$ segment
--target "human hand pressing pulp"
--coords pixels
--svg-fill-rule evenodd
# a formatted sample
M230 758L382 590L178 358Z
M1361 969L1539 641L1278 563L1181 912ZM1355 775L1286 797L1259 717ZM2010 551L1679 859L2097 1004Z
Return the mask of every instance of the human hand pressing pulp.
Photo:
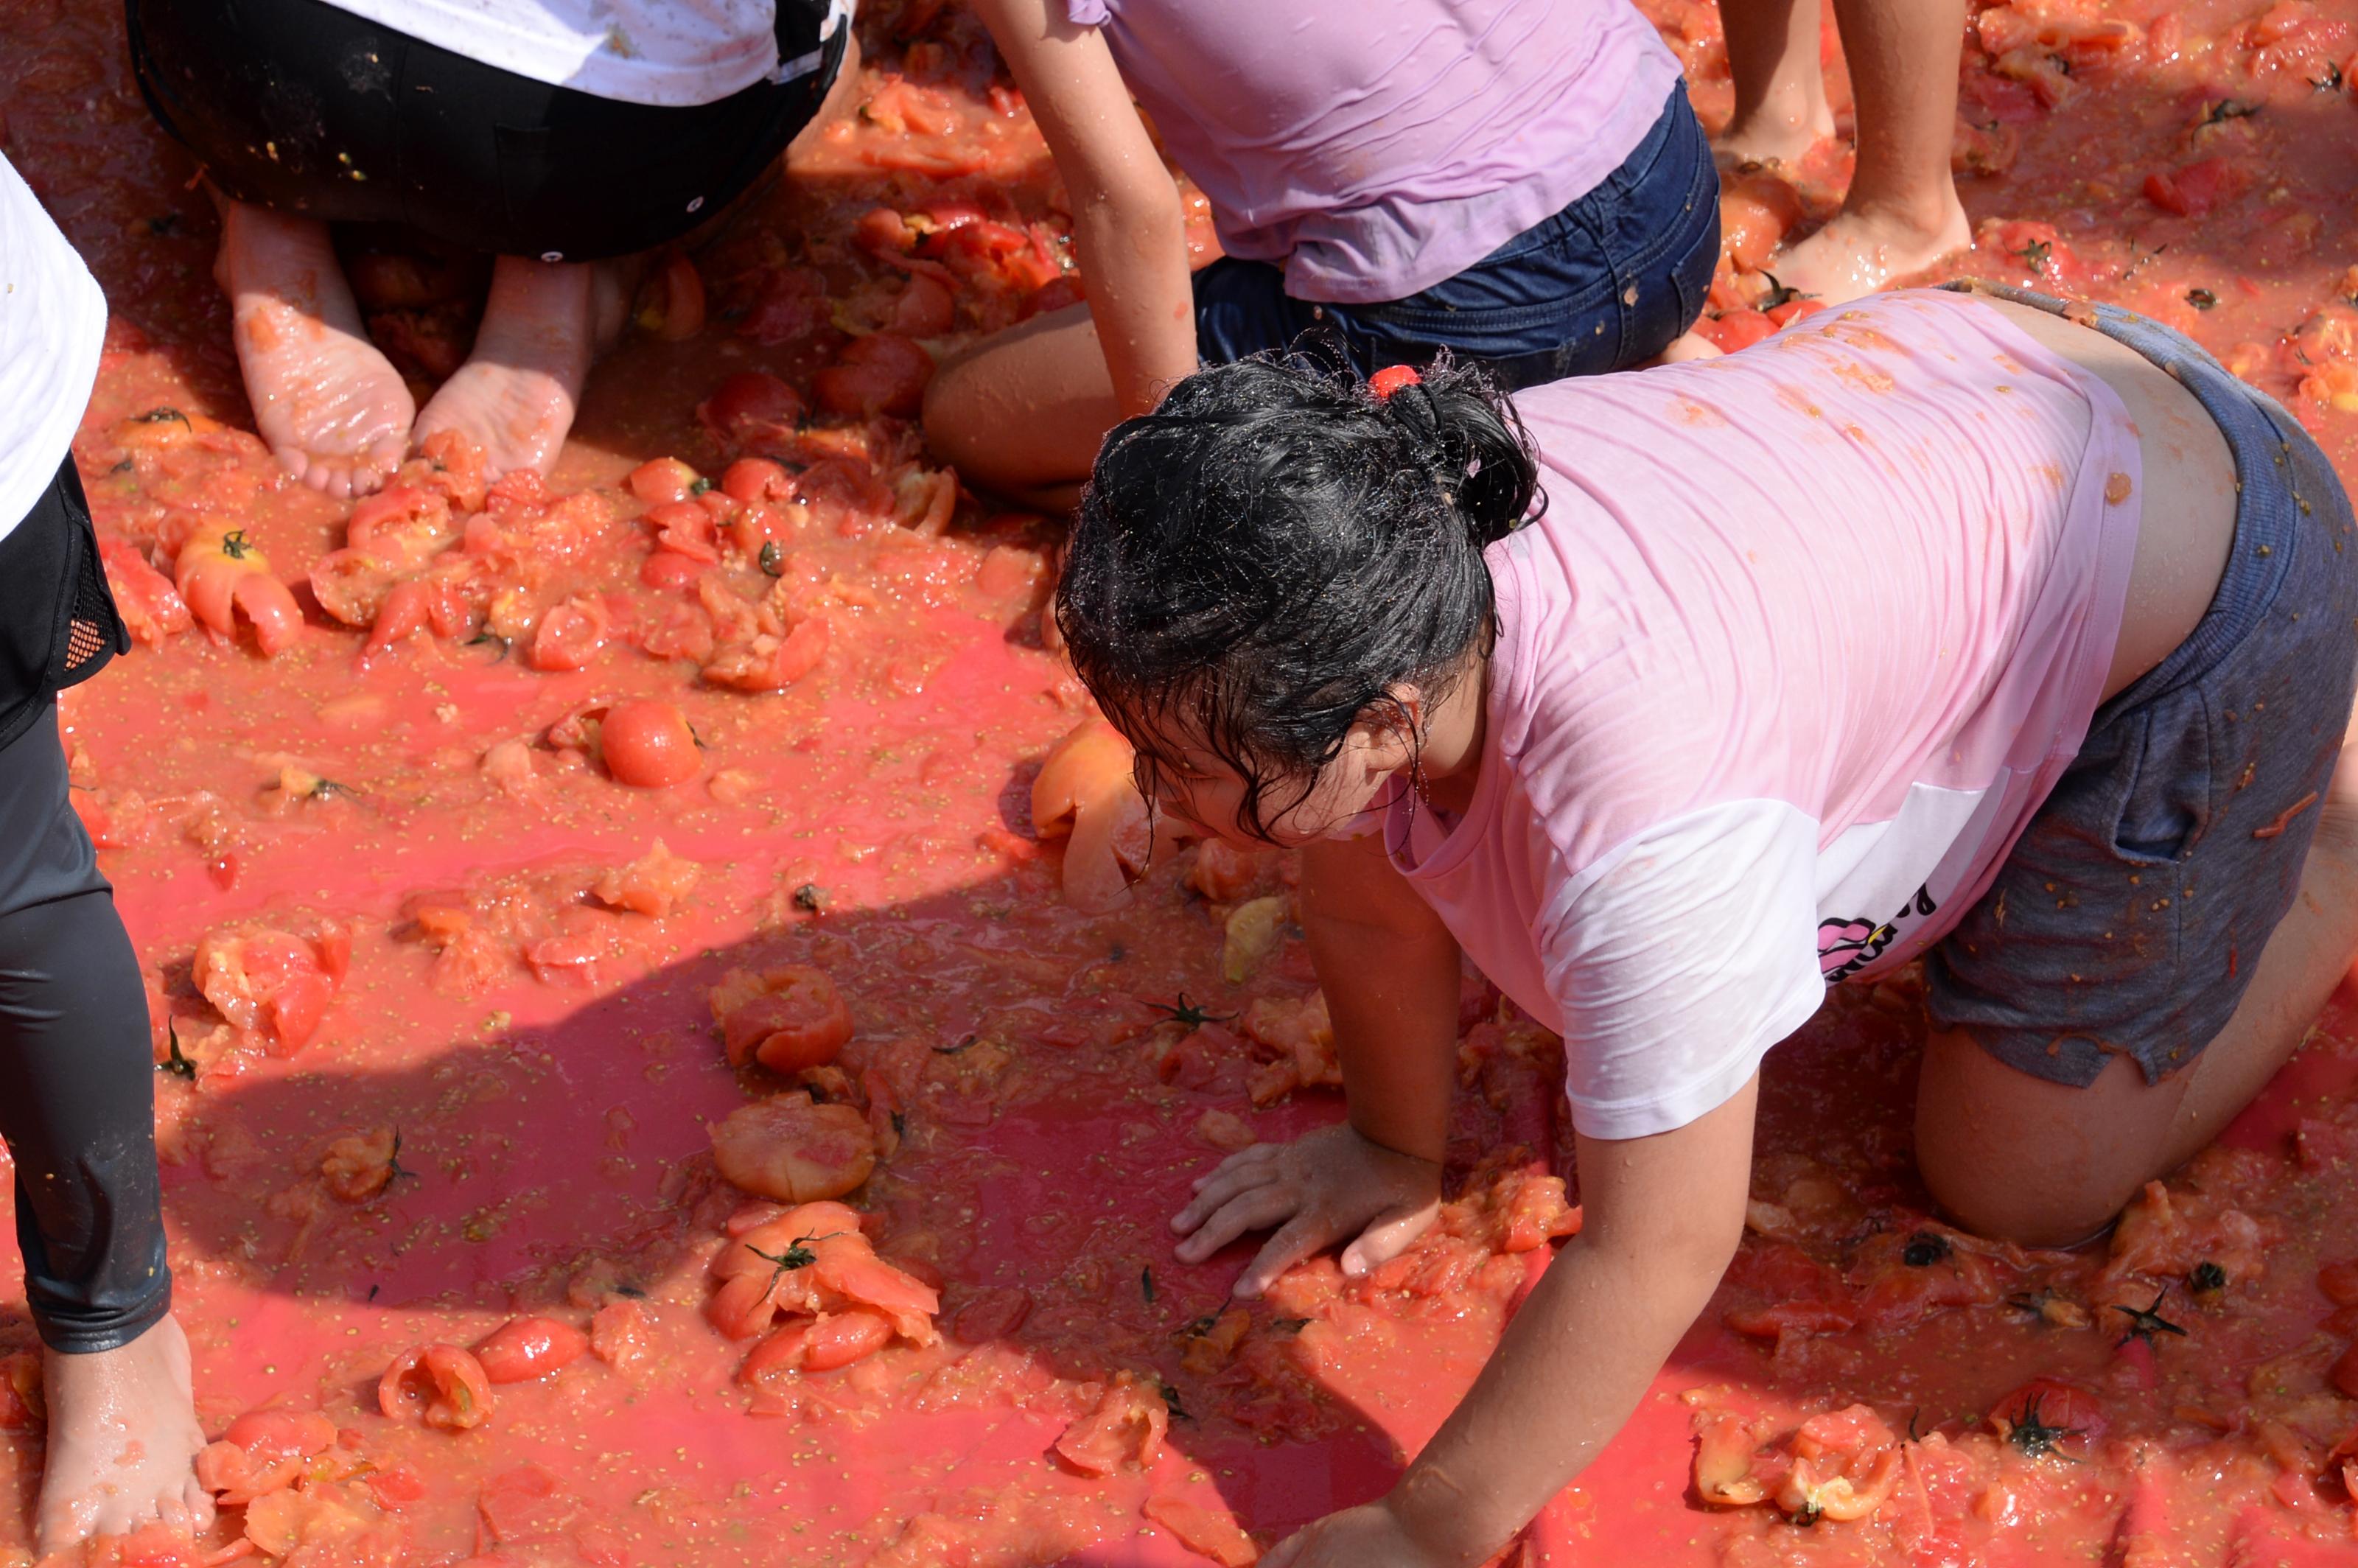
M1347 1124L1318 1130L1289 1143L1258 1144L1237 1152L1195 1184L1196 1196L1172 1219L1172 1228L1185 1238L1174 1249L1181 1261L1199 1263L1248 1230L1280 1226L1236 1282L1232 1292L1238 1298L1257 1298L1291 1265L1334 1242L1350 1240L1340 1260L1345 1274L1357 1278L1396 1255L1433 1223L1440 1202L1440 1166L1376 1144Z
M1419 1543L1410 1533L1389 1498L1340 1510L1314 1521L1282 1541L1260 1561L1260 1568L1446 1568L1453 1562Z

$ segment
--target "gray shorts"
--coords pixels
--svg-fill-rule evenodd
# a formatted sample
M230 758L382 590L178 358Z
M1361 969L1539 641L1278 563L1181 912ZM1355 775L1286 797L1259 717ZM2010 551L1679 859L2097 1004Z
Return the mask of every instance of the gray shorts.
M2081 1087L2092 1083L2115 1054L2133 1057L2150 1083L2191 1063L2230 1021L2273 929L2291 905L2358 685L2358 552L2350 502L2323 452L2277 402L2242 383L2184 335L2130 312L2096 305L2093 325L2160 365L2196 395L2223 433L2237 465L2239 498L2231 559L2210 608L2187 642L2096 713L2082 750L2023 833L1987 893L1928 957L1929 1011L1935 1028L1966 1030L1998 1060L2044 1079ZM1984 291L2061 313L2062 302L2022 291L1975 286Z

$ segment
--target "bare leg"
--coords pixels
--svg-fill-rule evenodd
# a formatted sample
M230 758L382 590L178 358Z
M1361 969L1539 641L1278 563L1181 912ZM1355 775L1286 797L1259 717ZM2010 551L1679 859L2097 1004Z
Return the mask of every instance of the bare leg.
M157 1519L175 1530L200 1530L211 1523L213 1498L196 1480L192 1461L206 1441L193 1415L189 1349L177 1320L168 1315L133 1342L113 1351L76 1355L45 1352L44 1384L49 1410L47 1457L38 1510L38 1546L44 1557L93 1534L124 1534Z
M1047 313L990 339L944 365L928 390L925 411L927 438L935 451L954 464L967 481L1045 511L1068 511L1075 505L1106 432L1118 421L1119 412L1098 341L1086 304Z
M545 473L554 465L575 416L581 389L592 359L620 335L628 304L626 269L617 264L551 264L513 256L497 257L485 313L469 360L437 393L416 417L413 434L417 443L438 430L451 429L484 450L493 474L528 468Z
M341 497L373 491L400 464L415 405L400 375L368 339L323 222L220 199L223 230L215 276L232 302L235 347L259 431L290 474L330 495Z
M2324 799L2295 904L2270 937L2239 1009L2190 1070L2150 1086L2132 1062L2118 1058L2085 1090L2056 1085L2006 1066L1961 1033L1935 1033L1928 1043L1919 1096L1917 1156L1928 1184L1940 1201L1976 1232L2035 1245L2074 1243L2106 1224L2145 1183L2182 1162L2211 1142L2296 1051L2358 950L2358 745L2346 744Z
M1723 161L1797 164L1817 140L1833 134L1833 123L1824 95L1821 57L1822 13L1819 0L1725 0L1721 11L1736 97L1734 114L1717 146Z
M1780 283L1831 304L1853 298L1925 267L1970 243L1971 232L1956 192L1950 165L1964 16L1963 0L1834 0L1854 91L1858 143L1855 171L1842 211L1823 227L1778 257L1773 268Z
M1655 362L1660 364L1673 364L1722 357L1723 351L1715 344L1691 330L1667 346Z

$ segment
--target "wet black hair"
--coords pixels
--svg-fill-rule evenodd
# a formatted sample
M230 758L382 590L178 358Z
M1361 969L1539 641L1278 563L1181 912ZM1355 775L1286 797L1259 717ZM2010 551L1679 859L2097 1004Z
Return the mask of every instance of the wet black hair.
M1491 635L1495 600L1483 550L1533 514L1538 476L1531 440L1516 412L1481 371L1442 362L1385 398L1357 378L1294 356L1264 355L1205 370L1177 384L1154 413L1119 424L1104 441L1072 533L1055 612L1077 673L1110 719L1153 761L1158 742L1176 739L1202 745L1247 781L1243 819L1254 832L1302 798L1364 711L1396 704L1391 688L1412 682L1432 700L1443 695ZM1293 797L1267 812L1265 793L1282 779L1299 783ZM1398 721L1419 741L1405 711Z

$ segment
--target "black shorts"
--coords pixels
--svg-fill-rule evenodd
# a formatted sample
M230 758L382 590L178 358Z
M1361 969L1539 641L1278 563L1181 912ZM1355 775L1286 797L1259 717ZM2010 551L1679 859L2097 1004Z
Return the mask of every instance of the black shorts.
M639 253L677 240L752 187L818 112L843 63L850 35L847 25L820 39L826 0L776 0L779 59L820 58L817 69L781 83L762 82L708 105L658 107L622 103L533 81L394 31L317 0L124 0L132 65L152 114L196 157L216 189L234 200L330 222L403 224L457 249L578 263Z
M109 591L79 473L70 455L31 511L0 539L0 748L6 748L49 710L58 691L90 677L130 643Z

